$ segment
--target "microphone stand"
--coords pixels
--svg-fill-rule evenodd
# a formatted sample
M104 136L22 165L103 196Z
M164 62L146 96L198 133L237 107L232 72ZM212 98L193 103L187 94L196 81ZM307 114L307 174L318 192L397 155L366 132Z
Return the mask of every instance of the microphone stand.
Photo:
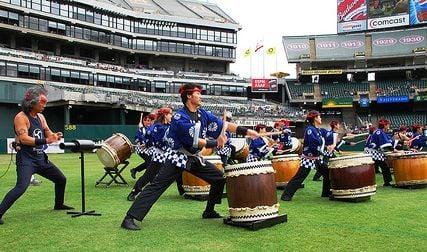
M81 212L77 211L67 211L67 214L70 214L72 218L78 217L86 215L95 216L101 216L101 214L100 213L96 213L95 210L86 211L85 196L85 176L84 151L90 151L96 148L99 148L100 146L94 144L92 141L88 140L75 140L71 143L66 143L60 144L60 148L65 149L67 148L74 152L80 152L81 178Z

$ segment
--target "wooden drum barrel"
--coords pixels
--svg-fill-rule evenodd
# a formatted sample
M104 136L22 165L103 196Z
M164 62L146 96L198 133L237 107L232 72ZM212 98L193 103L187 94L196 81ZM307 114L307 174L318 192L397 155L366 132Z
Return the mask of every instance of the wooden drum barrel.
M226 186L230 217L231 221L238 222L250 222L277 217L278 215L279 205L277 201L274 171L270 161L257 161L259 162L254 162L231 165L225 167Z
M272 161L272 165L275 171L275 176L276 186L278 187L282 187L286 185L289 181L297 172L300 166L300 159L298 155L296 154L290 154L288 155L283 155L273 156Z
M210 188L210 184L205 181L202 179L197 177L186 171L185 170L182 174L183 186L184 192L185 190L185 195L192 196L207 196L209 193ZM205 162L209 162L215 165L218 169L222 171L223 169L223 165L220 156L214 155L210 155L212 156L204 156L203 159Z
M335 158L331 158L329 162L329 173L330 177L332 194L335 199L351 199L366 200L376 193L375 170L373 161L371 155L360 154L358 155L354 155Z
M408 186L423 185L427 185L427 152L420 152L416 153L407 153L402 155L394 156L393 162L394 174L395 181L397 186Z
M133 146L129 139L124 135L120 133L116 133L109 138L105 140L101 146L101 148L96 151L98 157L102 164L109 168L114 168L126 160L130 157L133 151Z

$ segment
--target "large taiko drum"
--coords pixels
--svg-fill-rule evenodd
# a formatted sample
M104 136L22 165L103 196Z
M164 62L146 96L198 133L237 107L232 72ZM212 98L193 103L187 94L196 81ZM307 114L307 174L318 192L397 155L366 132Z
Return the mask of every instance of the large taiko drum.
M376 193L375 170L372 155L360 154L358 155L353 155L335 158L331 158L329 161L329 173L330 177L332 194L335 199L357 199L359 200L368 199Z
M283 155L273 156L272 160L271 160L273 168L274 168L275 172L275 176L276 186L278 187L282 187L286 185L289 181L297 172L300 166L300 159L298 155L296 154L289 154L287 155Z
M249 146L247 142L246 138L232 138L230 139L231 145L232 145L236 148L236 152L235 157L237 160L246 160L246 159L249 154Z
M130 157L133 151L133 146L129 139L124 135L120 133L115 133L109 138L105 140L101 146L101 148L96 151L98 157L102 164L106 167L110 168L114 168L118 166L118 165L122 163Z
M210 188L210 184L208 183L202 179L197 177L186 171L185 170L182 174L183 186L184 192L185 190L185 195L192 196L206 196L209 194ZM215 165L218 169L222 171L223 169L223 165L220 156L214 155L210 155L212 156L204 156L203 159L205 162L209 162Z
M397 155L393 157L393 162L394 174L395 182L397 186L406 186L427 185L427 152L420 152L416 153L406 153L401 155Z
M226 186L228 202L229 206L230 220L236 222L249 222L278 217L279 203L277 202L274 170L270 161L257 161L259 162L254 162L231 165L225 167Z

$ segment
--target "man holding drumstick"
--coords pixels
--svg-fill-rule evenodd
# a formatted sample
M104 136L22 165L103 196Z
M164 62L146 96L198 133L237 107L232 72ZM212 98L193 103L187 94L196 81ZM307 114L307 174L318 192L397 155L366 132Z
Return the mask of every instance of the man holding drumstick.
M135 224L135 220L142 221L157 200L184 170L202 179L211 184L209 195L206 208L202 215L202 218L222 218L214 209L215 204L220 204L225 182L222 172L216 168L214 164L204 161L198 154L203 147L210 148L217 147L222 148L226 141L225 130L235 132L240 135L247 135L251 137L257 137L258 135L255 131L238 126L236 124L222 120L206 110L200 108L202 102L201 95L202 90L201 86L193 84L186 84L181 87L179 91L184 107L178 110L173 117L168 133L165 136L171 149L168 153L164 164L160 169L158 174L151 183L146 186L138 196L128 211L121 225L122 228L130 230L139 230L140 228ZM214 140L208 140L209 137Z

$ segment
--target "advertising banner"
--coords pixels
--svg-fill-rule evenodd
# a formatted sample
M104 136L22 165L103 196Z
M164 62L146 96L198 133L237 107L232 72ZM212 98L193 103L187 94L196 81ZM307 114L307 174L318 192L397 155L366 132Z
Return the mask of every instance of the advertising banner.
M405 55L412 54L415 49L419 48L426 47L426 29L412 29L410 30L393 31L387 32L382 32L372 33L372 56L378 56L401 55Z
M414 101L417 102L427 101L427 95L417 95L419 96L415 96Z
M367 26L368 30L394 27L405 26L409 25L409 5L407 0L368 0L368 19Z
M299 61L302 59L311 57L310 56L310 48L309 41L308 37L283 37L282 41L283 41L284 48L289 62L295 61Z
M337 5L337 27L338 33L347 32L361 31L366 30L367 10L366 0L338 0Z
M343 73L343 70L341 69L319 69L317 70L301 70L301 75L339 75Z
M361 53L364 55L365 51L365 38L364 34L355 34L351 35L339 35L319 36L315 37L316 53L316 59L325 59L354 58L354 55Z
M377 98L377 102L378 104L389 103L408 103L409 101L409 97L407 96L378 96Z
M60 141L54 144L50 145L45 145L44 148L44 152L47 153L64 153L64 150L59 148L59 144L64 142L64 139L61 139ZM12 153L16 153L16 152L12 147L12 142L15 141L15 138L7 138L7 152L8 154Z
M427 0L409 0L409 9L410 21L410 25L417 25L425 23L427 23Z
M369 107L370 100L368 99L370 98L360 98L359 103L360 107Z
M251 82L252 92L278 92L278 83L277 79L269 79L262 78L258 79L252 79Z
M322 108L351 108L352 106L353 98L351 97L343 97L339 98L324 98L322 101Z

